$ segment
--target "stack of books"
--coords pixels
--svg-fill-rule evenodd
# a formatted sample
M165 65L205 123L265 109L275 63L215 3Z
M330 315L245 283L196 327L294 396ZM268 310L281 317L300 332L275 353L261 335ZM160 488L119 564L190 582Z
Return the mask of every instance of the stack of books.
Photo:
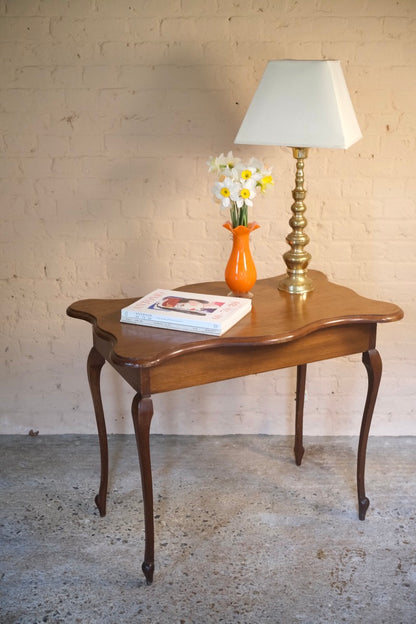
M121 322L154 327L219 336L227 331L251 311L252 299L226 296L210 295L180 291L174 291L159 289L153 291L137 301L121 310Z

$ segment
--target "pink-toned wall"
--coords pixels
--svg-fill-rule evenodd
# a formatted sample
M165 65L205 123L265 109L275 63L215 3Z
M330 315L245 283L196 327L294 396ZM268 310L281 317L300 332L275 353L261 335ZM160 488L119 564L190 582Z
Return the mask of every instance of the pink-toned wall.
M379 327L379 348L384 361L384 374L372 432L381 435L416 434L415 401L416 303L415 133L416 127L416 0L0 0L0 144L2 373L1 433L27 433L31 428L42 433L95 432L84 362L90 347L90 326L65 316L66 306L83 297L137 297L156 287L172 288L191 282L222 279L231 243L221 224L225 219L210 195L213 180L206 170L207 157L232 149L241 156L260 156L275 168L276 188L255 203L251 216L261 224L251 244L260 279L283 271L295 164L288 149L233 146L234 137L269 58L340 59L364 138L347 151L312 150L305 167L312 267L367 296L393 301L404 307L404 321ZM293 433L295 371L288 370L155 397L154 433ZM357 434L367 379L359 356L310 365L305 422L306 434ZM103 370L104 398L111 432L131 432L130 413L131 392L111 370Z

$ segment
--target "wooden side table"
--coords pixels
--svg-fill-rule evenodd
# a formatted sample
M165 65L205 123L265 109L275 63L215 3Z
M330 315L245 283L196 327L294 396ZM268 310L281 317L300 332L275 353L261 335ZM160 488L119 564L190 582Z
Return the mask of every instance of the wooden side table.
M297 366L297 384L295 418L295 461L300 466L304 451L302 439L304 398L307 363L360 353L368 375L368 388L360 432L357 462L357 483L359 518L363 521L370 502L365 494L364 474L368 435L382 372L382 362L376 347L376 323L396 321L403 317L403 311L394 304L367 299L344 287L330 283L321 272L310 271L316 289L306 295L291 295L278 290L277 285L281 277L259 280L255 286L252 312L221 337L217 337L120 323L120 310L136 299L109 300L89 299L74 303L66 310L69 316L90 322L93 327L93 346L89 354L87 367L99 436L101 460L101 478L99 490L95 500L101 516L105 516L108 478L108 456L106 428L100 390L100 372L106 360L129 383L136 393L132 403L132 413L139 458L143 494L145 529L145 550L142 568L148 584L152 584L154 569L154 542L153 495L149 435L153 411L152 394L289 367ZM227 295L226 285L220 282L186 285L180 290L210 294Z

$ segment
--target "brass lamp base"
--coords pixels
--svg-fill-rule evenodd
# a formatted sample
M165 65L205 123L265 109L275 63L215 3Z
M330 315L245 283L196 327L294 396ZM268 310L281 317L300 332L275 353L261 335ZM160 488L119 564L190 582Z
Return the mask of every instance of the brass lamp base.
M310 292L314 289L314 284L312 280L305 275L299 275L289 274L286 278L282 280L278 283L278 289L289 293L298 295L303 294Z
M292 192L293 199L295 200L291 207L293 215L289 221L293 231L285 238L291 249L283 255L287 268L287 277L282 280L278 285L279 290L294 294L303 294L312 291L314 287L313 282L307 276L307 266L312 256L303 249L310 241L309 237L303 231L307 224L307 221L304 215L306 207L303 201L306 195L306 192L303 185L304 179L303 171L304 167L304 160L308 155L308 148L292 148L294 158L296 158L296 175L295 180L296 184L295 188Z

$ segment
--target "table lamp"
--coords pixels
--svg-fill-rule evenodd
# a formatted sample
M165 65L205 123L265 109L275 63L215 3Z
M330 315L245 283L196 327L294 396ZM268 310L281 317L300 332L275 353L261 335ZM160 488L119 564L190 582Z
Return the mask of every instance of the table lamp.
M305 216L304 161L307 157L309 148L340 148L347 149L362 137L345 81L340 62L333 60L274 60L268 62L264 73L235 139L236 144L287 146L292 148L296 164L295 188L292 193L294 201L291 208L293 214L289 222L292 231L285 239L291 248L283 255L287 268L287 276L279 283L278 288L292 294L302 294L313 290L313 283L307 274L307 267L311 256L304 248L310 240L303 230L307 224Z

